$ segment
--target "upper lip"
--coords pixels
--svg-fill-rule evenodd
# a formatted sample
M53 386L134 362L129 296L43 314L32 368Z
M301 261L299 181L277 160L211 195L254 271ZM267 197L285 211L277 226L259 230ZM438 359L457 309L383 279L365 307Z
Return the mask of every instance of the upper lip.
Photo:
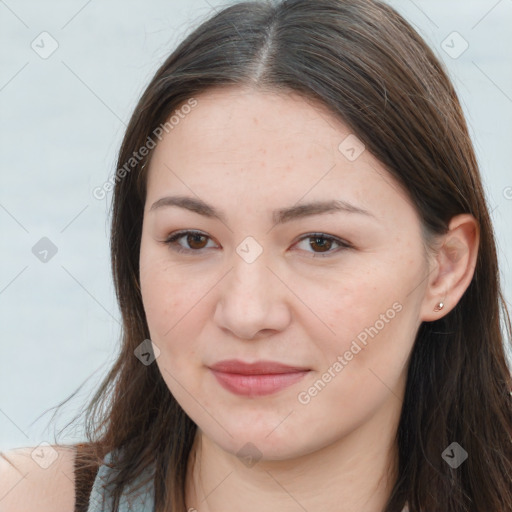
M226 373L249 375L283 374L288 373L292 373L308 371L309 369L304 367L292 366L284 364L278 362L262 360L251 363L247 363L236 359L231 359L218 362L208 367L215 371Z

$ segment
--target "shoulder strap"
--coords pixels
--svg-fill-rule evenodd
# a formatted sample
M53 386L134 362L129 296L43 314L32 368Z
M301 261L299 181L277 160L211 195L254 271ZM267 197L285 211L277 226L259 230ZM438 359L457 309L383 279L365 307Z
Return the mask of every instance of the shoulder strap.
M75 503L74 512L87 512L89 508L89 499L92 487L99 468L99 464L93 462L93 458L88 456L94 451L89 443L76 444L76 451L74 468L75 478Z

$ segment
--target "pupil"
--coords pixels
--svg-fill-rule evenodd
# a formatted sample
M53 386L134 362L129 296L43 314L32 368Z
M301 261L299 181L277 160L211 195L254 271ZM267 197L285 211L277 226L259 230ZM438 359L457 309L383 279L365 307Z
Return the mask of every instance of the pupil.
M193 247L194 247L194 244L199 243L197 244L201 245L201 243L200 239L205 237L204 236L199 234L191 234L193 235L189 235L188 240L189 245Z
M318 244L322 250L319 252L325 252L326 249L327 251L329 247L328 246L330 242L326 239L321 237L319 237L312 239L314 240L313 244Z

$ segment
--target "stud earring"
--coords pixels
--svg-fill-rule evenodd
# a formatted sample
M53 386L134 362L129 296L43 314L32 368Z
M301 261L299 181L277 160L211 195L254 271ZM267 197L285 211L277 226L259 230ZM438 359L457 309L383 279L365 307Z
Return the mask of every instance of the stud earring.
M444 303L443 302L439 302L434 308L434 311L437 312L441 311L443 309L444 305Z

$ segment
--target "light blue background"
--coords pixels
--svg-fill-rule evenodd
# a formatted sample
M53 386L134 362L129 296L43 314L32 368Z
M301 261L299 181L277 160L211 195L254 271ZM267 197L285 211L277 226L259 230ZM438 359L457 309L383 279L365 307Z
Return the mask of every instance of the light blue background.
M119 337L119 315L111 282L108 246L108 203L92 197L92 188L102 185L115 170L115 159L124 128L140 94L159 65L184 36L223 2L202 0L100 1L8 1L0 3L0 146L1 162L0 213L0 321L1 335L0 382L0 450L21 446L34 446L43 441L52 442L53 430L45 428L52 414L40 415L70 395L88 376L93 376L80 394L63 409L56 425L63 427L103 377L113 359ZM505 199L506 187L512 187L512 30L512 0L446 1L390 1L416 27L445 62L461 98L473 136L495 224L505 292L510 304L512 296L511 252L512 248L512 199ZM470 46L457 60L450 57L440 45L452 31L458 31ZM47 263L39 262L30 249L45 235L59 248L57 254ZM44 30L59 43L57 50L45 60L30 47ZM81 439L80 431L68 431L67 441Z

